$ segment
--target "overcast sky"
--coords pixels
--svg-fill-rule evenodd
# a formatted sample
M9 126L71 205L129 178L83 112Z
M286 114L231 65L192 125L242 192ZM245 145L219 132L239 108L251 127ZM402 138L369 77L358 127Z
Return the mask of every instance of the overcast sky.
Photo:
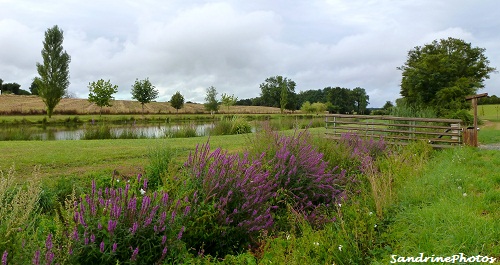
M64 48L71 57L69 90L79 98L88 98L88 82L106 79L119 86L115 99L131 99L130 90L135 80L148 78L160 91L159 101L168 101L174 92L180 91L188 101L204 102L206 88L213 85L219 93L233 94L240 99L260 96L260 85L267 77L281 75L296 81L296 91L338 86L350 88L361 87L370 95L370 107L380 107L388 100L393 101L399 97L401 74L397 67L403 65L409 49L427 44L437 39L452 37L462 39L477 47L485 48L491 66L500 68L500 21L497 0L302 0L222 0L218 1L184 0L0 0L0 77L5 83L18 82L22 89L28 90L32 80L37 75L35 63L42 62L41 51L45 31L57 24L64 32ZM500 95L500 74L492 74L481 93Z

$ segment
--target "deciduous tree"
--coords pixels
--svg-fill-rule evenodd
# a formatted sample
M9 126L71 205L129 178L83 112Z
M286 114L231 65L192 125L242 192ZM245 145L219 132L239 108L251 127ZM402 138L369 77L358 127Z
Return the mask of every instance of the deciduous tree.
M407 103L419 107L432 107L436 109L441 116L459 109L468 108L469 104L465 100L465 96L477 93L477 90L484 87L484 80L489 78L489 74L497 70L489 65L489 61L484 53L486 49L477 47L472 47L471 44L459 39L449 38L434 41L423 46L418 46L408 52L407 60L404 65L397 68L402 71L401 94Z
M100 107L100 116L102 113L102 107L105 106L111 107L111 100L114 100L113 94L118 92L118 86L111 84L110 80L106 81L101 79L96 82L89 83L89 94L88 101L94 103Z
M205 104L204 102L204 105L206 110L211 112L212 116L213 114L213 113L219 110L219 102L217 99L217 94L218 94L215 87L211 86L206 90Z
M175 108L177 111L178 114L178 110L182 108L184 105L184 98L180 93L178 90L171 98L170 101L171 106Z
M135 99L141 103L142 109L142 113L144 116L144 105L151 102L157 98L159 93L156 89L154 85L153 86L147 77L145 80L140 80L136 79L135 83L132 86L131 95L132 93L132 98Z
M64 95L66 90L70 83L69 80L69 65L71 58L63 48L63 32L57 25L45 31L45 38L42 51L43 64L39 63L36 64L37 70L40 77L34 80L37 80L38 92L46 106L48 116L51 117L54 109Z
M230 107L231 106L235 105L238 99L238 98L234 96L234 94L230 96L224 93L221 96L221 104L227 107L228 112Z
M261 99L264 105L274 107L280 107L282 113L286 109L292 110L296 110L297 108L295 100L296 98L295 89L296 83L288 78L280 76L266 78L265 82L260 85L261 91Z

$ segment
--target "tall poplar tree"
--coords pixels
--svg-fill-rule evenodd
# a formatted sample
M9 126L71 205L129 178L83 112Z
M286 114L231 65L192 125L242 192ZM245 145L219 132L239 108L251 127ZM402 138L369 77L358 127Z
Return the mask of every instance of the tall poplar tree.
M51 117L54 109L64 95L70 83L69 80L69 64L71 60L70 56L63 49L63 31L56 25L53 27L48 29L45 33L45 39L43 43L43 48L41 52L44 64L36 63L37 70L40 77L35 79L37 82L39 96L41 97L46 106L48 116Z

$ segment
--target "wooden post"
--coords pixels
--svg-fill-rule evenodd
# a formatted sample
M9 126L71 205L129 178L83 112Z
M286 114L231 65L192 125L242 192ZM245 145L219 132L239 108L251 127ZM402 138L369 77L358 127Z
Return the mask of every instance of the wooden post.
M488 93L484 93L482 94L472 95L466 97L466 100L472 100L472 106L474 110L474 121L473 128L467 127L465 132L464 133L464 144L476 147L478 146L477 132L478 128L477 125L478 121L477 106L477 102L478 98L484 97L488 96Z

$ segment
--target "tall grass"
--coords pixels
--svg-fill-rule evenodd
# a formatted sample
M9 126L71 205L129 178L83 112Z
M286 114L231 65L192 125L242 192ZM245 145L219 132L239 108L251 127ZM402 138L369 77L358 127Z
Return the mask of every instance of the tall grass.
M225 135L240 134L244 134L252 132L252 127L247 120L242 117L234 115L235 116L223 116L219 121L215 123L213 128L209 132L210 135Z
M197 132L196 124L192 123L187 123L189 124L184 124L180 125L176 128L171 127L165 130L163 135L167 138L186 138L202 136L202 135Z
M407 117L428 118L435 118L437 117L437 113L434 109L430 108L418 108L402 101L403 102L398 102L398 104L390 109L390 115L400 117Z

